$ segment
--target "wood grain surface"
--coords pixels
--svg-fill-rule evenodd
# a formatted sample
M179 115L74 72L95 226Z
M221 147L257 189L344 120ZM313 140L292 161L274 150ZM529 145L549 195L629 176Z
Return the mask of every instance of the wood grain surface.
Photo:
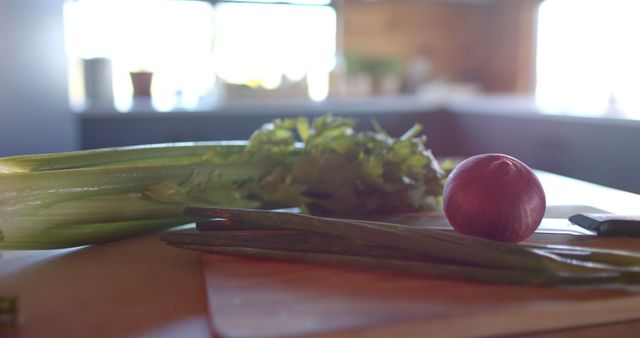
M429 278L392 273L307 264L259 260L202 253L201 262L206 284L212 323L218 336L226 338L256 338L308 336L319 337L422 337L428 331L430 337L487 337L525 334L640 319L640 290L626 289L594 289L508 286ZM628 238L600 238L559 235L535 235L530 242L544 243L549 242L624 249L640 247L640 240ZM627 331L629 337L640 336L637 325L634 331Z
M18 297L21 322L16 332L0 336L14 338L73 338L77 337L110 338L116 337L139 338L209 337L206 302L203 293L204 287L199 268L197 252L172 248L161 242L157 233L99 245L72 249L33 251L3 251L0 257L0 295L14 295Z

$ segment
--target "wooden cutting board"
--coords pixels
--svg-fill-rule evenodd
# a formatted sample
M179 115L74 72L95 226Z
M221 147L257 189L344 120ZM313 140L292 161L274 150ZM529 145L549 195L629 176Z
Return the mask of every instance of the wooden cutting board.
M202 253L201 259L212 326L217 336L227 338L253 337L257 338L306 336L331 337L423 337L480 337L518 334L640 319L640 290L628 289L590 289L507 286L428 278L392 273L307 264L251 259ZM629 238L597 238L585 236L550 235L534 235L530 241L541 243L548 242L623 249L640 249L640 240ZM635 325L635 331L628 331L630 337L640 337L639 326Z

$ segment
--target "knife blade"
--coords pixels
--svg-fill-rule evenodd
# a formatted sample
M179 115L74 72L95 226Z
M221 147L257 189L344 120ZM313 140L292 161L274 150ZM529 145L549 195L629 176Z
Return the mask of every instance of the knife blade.
M640 216L635 215L595 214L577 214L566 218L543 218L535 233L542 234L561 234L585 236L596 236L600 237L609 236L621 236L636 237L640 238ZM443 229L453 229L449 224L444 222L437 224L431 225L430 228Z
M595 236L598 234L593 230L584 228L573 223L566 218L543 218L535 233L550 234L565 234L572 235L591 236Z
M621 215L602 213L580 213L571 216L568 218L570 222L588 230L592 231L598 236L623 236L636 237L640 238L640 216L636 215Z
M379 217L371 220L381 221L402 224L440 230L453 230L453 228L442 213L432 213L428 214L420 213L406 214L386 216L382 218ZM595 231L581 227L572 223L565 217L544 217L535 233L544 234L562 234L571 235L594 236L598 235Z

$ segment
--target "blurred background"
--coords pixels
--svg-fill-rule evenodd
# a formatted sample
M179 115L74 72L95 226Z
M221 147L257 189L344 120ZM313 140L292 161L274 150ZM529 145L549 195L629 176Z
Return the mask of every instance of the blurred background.
M0 156L5 156L150 143L247 138L254 129L276 117L322 114L328 112L355 118L364 130L374 118L395 135L417 122L423 123L431 147L438 156L466 156L482 152L504 152L520 158L533 167L640 193L640 162L635 155L640 139L640 46L634 42L640 29L640 2L634 0L389 0L229 1L163 0L2 0L0 4Z

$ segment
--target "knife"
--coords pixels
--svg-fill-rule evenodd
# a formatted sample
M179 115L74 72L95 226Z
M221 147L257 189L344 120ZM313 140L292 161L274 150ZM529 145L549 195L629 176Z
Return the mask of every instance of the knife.
M387 222L427 228L441 230L454 230L442 212L433 212L431 213L414 213L390 215L379 215L376 217L366 219L369 220ZM555 213L550 217L545 217L535 232L539 234L563 234L585 236L595 236L598 234L593 230L576 225L569 221L566 214L561 216Z
M543 218L540 224L536 230L537 234L560 234L603 237L608 236L624 236L640 238L640 216L624 216L612 214L576 214L566 218ZM428 226L429 228L445 230L453 230L449 223L444 221L438 224L433 224Z
M596 232L590 229L587 229L576 224L572 222L566 218L544 218L534 233L541 234L560 234L586 236L597 236Z
M601 213L580 213L571 216L568 218L570 222L593 232L598 236L623 236L636 237L640 238L640 216L636 215L621 215Z
M603 210L588 206L580 205L552 205L547 207L545 215L535 233L540 234L559 234L585 236L621 236L640 237L640 216L623 216L607 213ZM454 230L441 210L434 212L424 212L387 215L378 215L368 218L363 218L368 220L395 223L441 230ZM281 209L283 211L298 212L298 209Z

